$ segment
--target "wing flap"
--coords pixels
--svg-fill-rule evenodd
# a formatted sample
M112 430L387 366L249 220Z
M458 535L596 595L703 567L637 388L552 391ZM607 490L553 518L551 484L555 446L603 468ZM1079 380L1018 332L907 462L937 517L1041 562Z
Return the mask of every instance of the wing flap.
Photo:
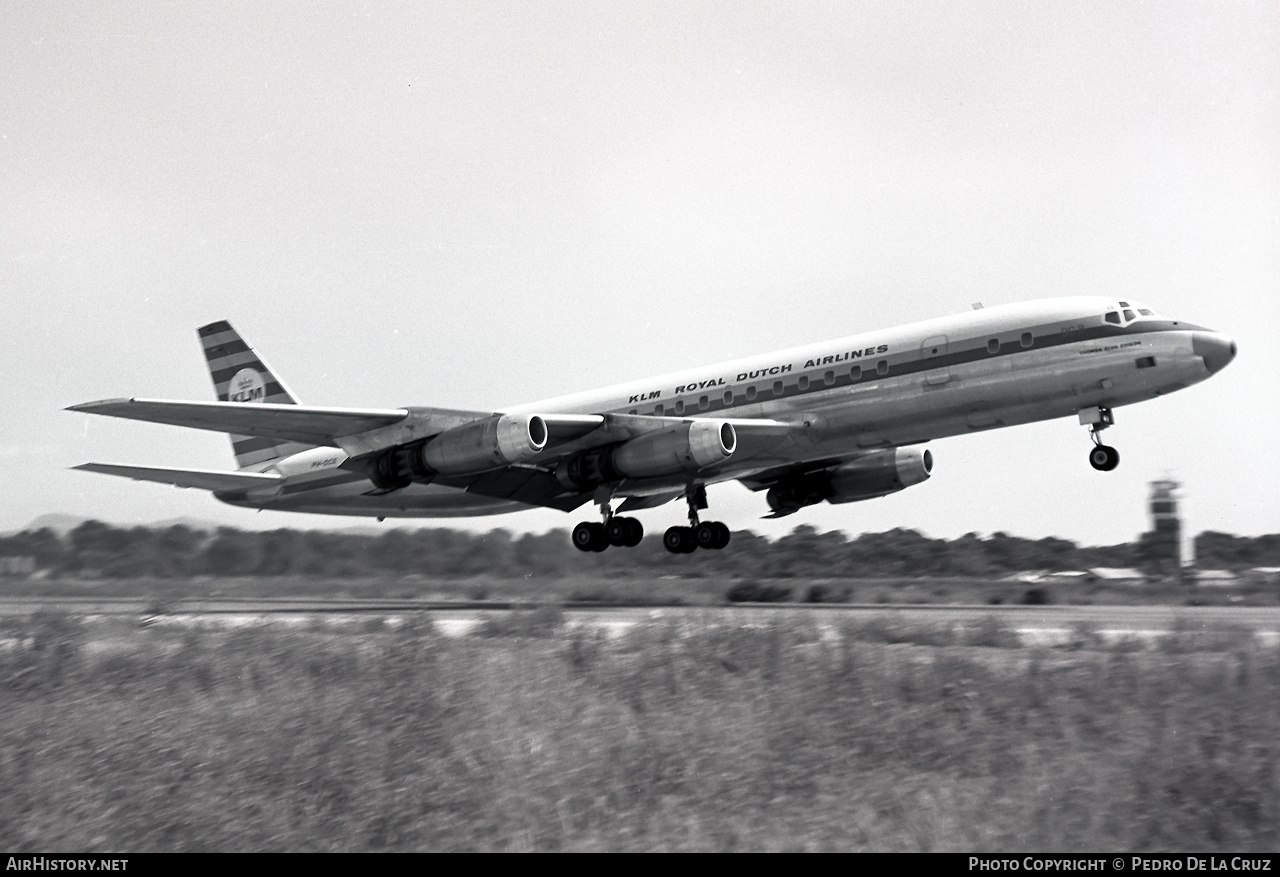
M387 426L404 420L410 413L405 409L377 409L331 408L285 404L222 402L199 402L141 399L110 399L70 406L69 410L220 432L338 447L338 438Z
M166 484L181 488L195 488L213 491L256 490L278 486L284 482L283 476L257 473L177 469L97 463L86 463L71 468L80 470Z
M494 498L514 500L525 504L571 511L587 502L591 497L591 492L579 493L566 491L552 473L540 469L527 467L508 467L473 476L457 477L437 477L433 483L465 490L475 494Z

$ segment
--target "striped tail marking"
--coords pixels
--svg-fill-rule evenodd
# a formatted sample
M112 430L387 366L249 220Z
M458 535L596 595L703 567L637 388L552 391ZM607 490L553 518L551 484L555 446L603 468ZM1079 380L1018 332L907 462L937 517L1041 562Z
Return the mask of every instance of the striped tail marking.
M251 403L298 404L297 400L261 358L226 320L211 323L198 329L218 400ZM242 470L264 471L274 461L308 449L310 445L261 437L231 435L230 438L237 465Z

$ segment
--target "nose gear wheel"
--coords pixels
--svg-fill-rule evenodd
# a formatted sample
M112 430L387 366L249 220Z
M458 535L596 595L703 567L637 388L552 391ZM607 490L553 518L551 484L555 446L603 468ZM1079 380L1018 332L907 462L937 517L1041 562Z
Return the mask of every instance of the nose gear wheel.
M1080 424L1088 424L1090 428L1090 436L1095 446L1089 453L1089 464L1097 471L1110 471L1115 469L1119 462L1119 453L1115 448L1101 443L1100 432L1114 424L1114 418L1110 408L1099 406L1085 409L1079 412Z

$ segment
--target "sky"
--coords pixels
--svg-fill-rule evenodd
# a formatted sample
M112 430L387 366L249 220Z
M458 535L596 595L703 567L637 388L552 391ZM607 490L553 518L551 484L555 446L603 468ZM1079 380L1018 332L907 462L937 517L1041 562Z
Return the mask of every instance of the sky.
M1163 399L1119 409L1107 439L1123 456L1112 474L1089 468L1087 431L1072 418L932 442L934 477L892 497L762 521L765 499L735 484L710 487L711 518L777 536L799 524L858 533L906 526L936 537L998 532L1099 544L1128 541L1147 528L1147 482L1170 475L1183 483L1185 528L1252 535L1280 532L1275 438L1280 432L1280 4L1260 2L595 2L302 2L0 3L0 533L56 512L130 525L186 517L246 528L368 526L372 521L231 509L204 493L68 470L89 460L212 469L232 468L228 441L216 434L65 412L66 405L109 397L213 399L195 327L228 318L307 404L490 409L995 304L1078 293L1136 298L1173 317L1221 330L1239 342L1239 357L1213 379ZM448 525L528 531L570 526L585 515L539 510ZM685 518L675 504L638 514L651 534Z

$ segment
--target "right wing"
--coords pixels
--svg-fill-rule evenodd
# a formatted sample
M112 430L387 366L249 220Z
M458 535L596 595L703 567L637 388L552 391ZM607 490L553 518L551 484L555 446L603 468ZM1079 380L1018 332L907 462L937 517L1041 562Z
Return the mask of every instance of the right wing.
M676 427L699 418L617 414L599 415L543 415L552 439L545 450L525 462L471 475L437 476L434 483L457 488L479 495L570 511L592 499L593 491L578 492L567 488L556 478L555 469L559 461L581 451L605 445L619 444L647 433ZM798 431L808 429L808 423L791 423L764 419L716 418L731 423L737 432L743 458L774 447ZM621 511L656 507L682 494L684 488L637 491L634 484L624 480L617 496L628 497Z

